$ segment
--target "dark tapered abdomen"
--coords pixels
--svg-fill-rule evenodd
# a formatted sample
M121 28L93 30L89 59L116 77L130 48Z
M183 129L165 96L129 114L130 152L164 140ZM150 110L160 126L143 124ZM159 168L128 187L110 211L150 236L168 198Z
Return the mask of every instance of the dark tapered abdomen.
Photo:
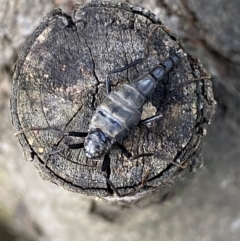
M101 104L97 109L91 121L89 129L94 129L98 128L102 130L107 136L114 139L118 139L124 137L130 129L138 125L142 114L142 109L144 104L146 100L153 92L156 86L157 82L164 78L167 73L171 70L174 64L178 62L180 55L176 54L164 60L161 64L150 70L150 72L139 77L134 80L129 84L124 84L117 90L112 92L108 95L106 97Z

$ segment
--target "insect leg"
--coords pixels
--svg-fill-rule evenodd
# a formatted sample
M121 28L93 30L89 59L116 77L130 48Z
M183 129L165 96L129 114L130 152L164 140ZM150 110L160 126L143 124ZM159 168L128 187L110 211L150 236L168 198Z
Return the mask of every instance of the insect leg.
M140 58L136 60L125 66L121 68L119 68L109 72L106 78L106 92L108 95L111 91L111 81L109 76L112 74L121 72L130 68L142 62L143 60L143 58Z
M82 137L86 137L88 134L88 132L68 132L67 136L68 135L69 136Z
M55 150L53 150L47 153L49 155L54 155L64 150L69 149L80 149L84 147L84 143L77 143L73 144L68 144L67 147L62 148Z
M116 193L118 197L121 197L121 195L118 191L116 187L114 185L109 179L110 173L110 157L108 152L104 157L101 170L103 175L105 178L107 182L107 183L112 190Z
M109 72L108 74L118 73L128 69L142 62L143 60L143 58L140 58L136 60L125 66L121 68L119 68Z
M106 78L106 84L105 82L106 86L106 90L107 96L111 91L111 81L108 75Z
M138 125L145 125L158 119L162 117L162 115L156 115L152 116L148 118L141 120L140 121Z
M80 149L84 147L84 143L77 143L75 144L69 144L67 145L69 149Z
M120 150L122 151L123 155L124 155L128 158L132 160L140 158L140 157L151 156L154 154L150 153L143 153L136 156L132 156L132 154L121 144L117 142L116 143L117 145Z
M118 147L124 155L128 158L132 158L132 154L121 144L117 142L116 143Z
M14 135L17 135L23 133L25 131L50 131L63 134L65 136L71 136L82 137L86 137L88 134L88 132L69 132L60 130L54 127L31 127L31 128L20 131Z

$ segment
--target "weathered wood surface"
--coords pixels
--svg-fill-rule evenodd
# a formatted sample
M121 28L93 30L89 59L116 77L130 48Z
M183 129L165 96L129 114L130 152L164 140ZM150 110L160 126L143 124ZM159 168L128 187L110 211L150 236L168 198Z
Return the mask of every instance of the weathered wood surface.
M62 130L73 131L87 131L89 122L94 111L106 95L105 82L106 75L109 71L123 66L143 56L144 49L149 33L154 26L161 23L157 17L144 9L125 4L105 3L93 2L82 7L77 8L71 17L64 14L59 10L55 10L48 14L34 33L29 39L21 51L15 70L11 101L12 120L17 131L26 130L18 136L19 140L23 147L25 156L28 160L33 160L43 177L69 190L93 196L104 197L108 196L106 181L101 173L102 160L91 160L86 158L83 150L67 150L54 155L47 155L48 152L62 147L67 143L82 142L82 139L73 139L51 131L26 131L32 127L55 127ZM214 111L215 103L213 97L211 83L208 79L181 86L178 85L194 78L209 75L198 60L186 55L163 82L158 85L150 101L153 107L144 112L144 115L151 115L156 113L162 116L159 120L145 126L137 127L123 141L124 146L135 155L142 153L154 153L154 157L144 157L132 161L123 156L119 150L114 147L111 151L111 174L110 178L121 194L125 194L133 191L141 184L143 175L149 170L146 186L140 192L144 195L152 190L173 182L179 177L199 168L202 162L199 156L202 140ZM167 57L171 51L178 51L180 45L174 34L162 25L154 34L148 45L148 56L144 62L126 71L111 76L113 90L123 83L130 81L146 72ZM185 169L171 163L186 165Z

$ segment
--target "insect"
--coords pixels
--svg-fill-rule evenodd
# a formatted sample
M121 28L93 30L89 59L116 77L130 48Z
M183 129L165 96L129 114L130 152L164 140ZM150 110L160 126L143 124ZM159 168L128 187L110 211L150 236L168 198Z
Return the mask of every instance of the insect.
M84 143L73 144L69 144L67 148L71 149L84 148L85 155L89 158L94 159L99 158L103 158L102 170L109 184L117 194L119 197L120 195L109 179L106 175L106 170L108 167L110 161L109 156L109 151L114 143L117 145L126 157L131 158L132 156L120 142L120 140L128 134L130 130L140 124L145 124L157 119L160 116L153 116L141 121L141 117L144 105L153 92L158 82L162 80L166 75L180 59L180 53L176 53L165 59L161 64L156 66L147 73L135 79L128 84L124 84L114 91L111 91L111 85L109 77L107 77L106 84L107 94L105 98L97 108L90 122L88 132L69 132L69 136L86 137ZM109 74L115 73L129 68L129 65L123 68L112 71ZM129 64L131 65L139 63L139 60Z
M108 73L106 80L106 96L93 115L87 132L64 132L66 135L76 137L85 137L85 141L81 143L67 145L67 149L76 149L83 148L86 156L91 159L102 159L102 165L101 170L110 188L120 197L122 196L114 185L109 179L109 175L110 159L109 152L113 145L116 145L127 158L138 158L144 156L151 156L151 153L144 153L134 157L132 155L120 142L122 138L126 137L131 130L139 125L149 123L159 118L161 116L153 116L147 119L141 120L144 105L151 96L157 85L173 68L181 59L183 52L178 50L153 68L147 73L133 80L128 84L124 83L117 89L111 92L111 84L110 75L116 73L126 70L131 67L138 64L143 61L143 58L135 60L135 61L122 68L116 69ZM156 26L150 34L147 43L154 30L156 30ZM39 130L44 128L32 128L32 130ZM53 154L59 151L53 151L49 154Z

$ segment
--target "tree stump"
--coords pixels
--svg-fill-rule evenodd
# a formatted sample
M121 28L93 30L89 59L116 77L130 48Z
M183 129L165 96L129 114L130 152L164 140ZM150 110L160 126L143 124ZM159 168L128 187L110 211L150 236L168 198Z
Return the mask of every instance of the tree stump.
M147 53L143 62L122 72L111 75L112 90L123 84L131 81L147 72L170 55L170 52L175 52L182 48L179 40L155 15L143 8L124 3L104 2L95 1L83 6L77 6L72 16L65 15L60 9L54 10L47 15L23 47L19 55L14 74L11 101L11 112L13 125L20 134L17 135L23 148L25 159L33 160L43 178L48 180L71 191L97 197L113 200L114 198L136 200L168 184L175 182L178 178L198 169L202 165L201 150L202 141L215 109L215 102L213 97L211 81L207 78L208 74L197 59L186 54L162 82L158 84L150 100L144 107L142 119L157 114L160 118L146 125L136 127L122 140L122 144L135 156L144 153L153 153L153 156L146 156L133 160L128 159L114 145L110 152L110 179L123 197L119 198L111 192L101 172L102 159L87 159L83 149L72 150L66 149L54 154L53 150L58 150L70 143L79 143L85 139L64 136L62 133L51 130L55 128L64 131L88 131L88 126L94 112L106 95L105 81L107 73L113 70L124 66L143 56L146 49ZM33 127L46 128L45 130L31 131ZM160 25L157 29L148 37L155 25ZM190 81L199 77L200 81Z

